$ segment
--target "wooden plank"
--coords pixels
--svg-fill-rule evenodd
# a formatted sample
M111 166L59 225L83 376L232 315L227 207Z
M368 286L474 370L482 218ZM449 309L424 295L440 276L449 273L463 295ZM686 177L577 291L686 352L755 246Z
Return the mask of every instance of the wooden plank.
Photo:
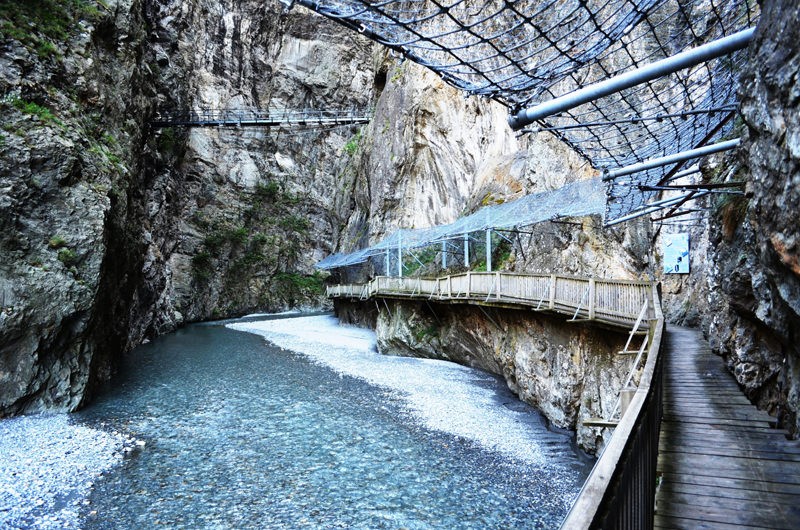
M662 480L657 493L668 492L684 493L690 495L701 495L726 499L752 500L762 503L772 503L776 505L789 504L795 506L798 502L798 495L787 493L766 492L753 490L746 490L735 488L724 487L717 485L712 486L687 483L679 483Z
M767 451L754 450L742 447L739 448L731 446L726 447L712 446L703 446L675 443L664 443L659 445L659 452L665 455L673 454L672 458L678 457L678 455L696 455L730 457L736 457L751 460L764 460L786 462L795 462L800 463L800 454L790 454L778 449Z
M685 493L672 490L658 490L657 495L657 505L667 503L689 505L730 510L740 510L745 507L748 512L769 516L775 511L784 512L796 515L800 522L800 506L793 505L788 509L779 504L771 502L762 494L754 498L727 498L708 494L713 490L709 487L707 492L701 492Z
M663 458L659 460L659 466L663 469L690 469L692 473L705 475L737 478L739 477L765 481L800 485L800 463L796 462L746 458L742 456L712 455L681 453L665 453Z
M712 425L708 424L675 422L665 422L662 426L662 432L694 432L711 436L720 435L725 436L738 435L757 436L761 435L766 437L785 438L788 432L784 430L769 427L751 426L719 425L721 424Z
M684 448L699 449L705 448L736 451L736 450L760 452L768 454L800 455L800 446L785 444L778 440L761 439L757 440L739 439L721 440L715 437L699 436L692 433L668 434L662 433L658 444L665 449L684 447Z
M783 530L797 530L797 520L793 518L793 514L786 510L779 512L767 512L752 506L743 506L739 509L732 509L719 506L703 506L696 504L685 504L677 502L664 502L657 507L657 512L662 515L687 519L693 519L698 521L771 528Z
M675 530L763 530L762 528L749 526L721 523L717 522L701 521L679 517L672 517L659 514L656 514L654 518L654 527Z
M663 482L672 483L691 484L699 486L709 486L723 488L739 489L745 491L753 491L769 493L787 494L796 496L800 495L800 485L777 483L735 478L706 476L699 474L695 474L666 471L661 473Z
M760 411L751 410L751 411L732 408L717 410L716 411L712 408L690 407L670 407L664 418L667 421L680 421L683 415L686 415L696 419L702 419L706 418L711 419L718 418L732 420L749 420L766 423L773 425L777 423L777 419L766 414Z
M800 476L789 473L769 472L758 473L756 469L737 467L715 467L710 463L704 466L696 462L688 462L678 459L669 461L659 460L656 471L663 474L679 474L690 475L694 477L704 477L710 479L719 479L721 484L726 480L751 481L753 489L783 492L787 493L795 491L800 487Z

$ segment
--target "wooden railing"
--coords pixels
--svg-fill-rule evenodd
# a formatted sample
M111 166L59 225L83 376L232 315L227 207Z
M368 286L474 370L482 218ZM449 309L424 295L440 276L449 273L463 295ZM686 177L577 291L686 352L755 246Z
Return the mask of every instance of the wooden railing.
M327 287L327 296L334 298L366 299L374 297L395 298L415 298L451 302L468 302L493 305L517 305L531 308L535 310L555 312L569 315L573 321L599 321L620 327L629 328L634 324L645 301L650 295L652 283L630 280L610 280L546 274L519 274L496 272L469 272L462 274L436 278L404 278L379 276L366 284L335 285Z
M644 529L653 527L656 480L656 472L660 425L662 414L662 370L663 363L660 350L664 326L664 321L657 289L653 285L651 297L654 313L651 321L648 354L638 387L606 447L600 456L561 528L566 530L603 528L610 529Z

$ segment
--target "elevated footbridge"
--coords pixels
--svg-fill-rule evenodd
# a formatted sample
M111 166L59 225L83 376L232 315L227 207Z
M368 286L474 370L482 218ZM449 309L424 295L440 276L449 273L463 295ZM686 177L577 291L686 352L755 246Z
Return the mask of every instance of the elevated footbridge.
M204 109L164 112L157 114L151 124L154 128L177 127L278 127L288 128L331 127L365 124L370 121L372 114L368 109L331 109L317 110L307 109L299 110L270 108L265 110L259 109Z
M549 274L518 274L503 272L466 272L466 273L434 278L380 276L365 284L347 284L328 286L327 297L364 300L386 298L433 300L444 303L467 303L481 305L530 309L534 311L561 314L570 317L568 322L589 322L626 330L634 329L635 334L646 332L654 315L652 297L653 283L631 280L611 280Z

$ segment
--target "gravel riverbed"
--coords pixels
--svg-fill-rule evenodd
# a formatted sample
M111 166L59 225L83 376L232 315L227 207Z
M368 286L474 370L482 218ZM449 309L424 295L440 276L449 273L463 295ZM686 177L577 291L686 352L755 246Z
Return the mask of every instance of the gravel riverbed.
M34 528L41 529L80 528L81 515L92 512L88 498L95 481L105 473L122 462L126 455L143 446L143 443L118 432L107 432L76 424L67 414L18 417L0 420L0 528L8 529Z

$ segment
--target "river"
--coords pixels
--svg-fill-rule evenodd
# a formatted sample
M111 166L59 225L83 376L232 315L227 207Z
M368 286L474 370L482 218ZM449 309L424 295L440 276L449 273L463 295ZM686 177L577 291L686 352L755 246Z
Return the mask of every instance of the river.
M118 379L89 407L70 420L83 428L116 433L139 441L131 454L99 476L79 506L82 528L301 528L426 529L557 528L592 464L578 453L567 434L549 431L542 416L516 399L496 376L445 362L382 356L376 352L373 332L339 325L333 317L290 315L188 326L140 347L125 357Z

